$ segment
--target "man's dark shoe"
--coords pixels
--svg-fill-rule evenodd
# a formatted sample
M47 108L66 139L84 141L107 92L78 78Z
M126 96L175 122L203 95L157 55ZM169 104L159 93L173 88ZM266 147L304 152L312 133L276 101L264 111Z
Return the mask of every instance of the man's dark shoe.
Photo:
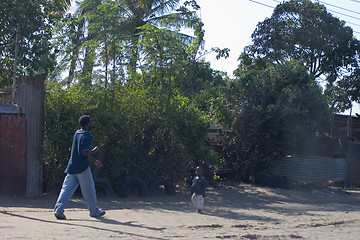
M90 217L101 217L105 215L106 213L104 210L100 209L98 210L100 211L99 215L93 216Z
M104 210L100 209L100 216L99 214L100 217L105 215L106 213Z
M62 213L56 212L54 212L55 217L59 220L66 220L66 216Z

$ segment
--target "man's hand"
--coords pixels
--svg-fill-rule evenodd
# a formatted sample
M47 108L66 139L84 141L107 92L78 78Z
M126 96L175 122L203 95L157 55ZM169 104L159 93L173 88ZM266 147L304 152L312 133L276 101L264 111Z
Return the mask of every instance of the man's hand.
M94 165L98 168L104 167L103 166L102 162L98 161L100 160L95 160L94 163Z
M92 149L92 154L94 154L100 151L100 150L97 146Z

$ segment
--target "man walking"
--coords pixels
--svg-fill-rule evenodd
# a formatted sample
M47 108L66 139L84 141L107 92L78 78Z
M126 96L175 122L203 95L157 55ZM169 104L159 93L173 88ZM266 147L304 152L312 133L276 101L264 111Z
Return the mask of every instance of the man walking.
M65 220L64 209L79 185L80 185L83 196L88 205L91 217L99 217L104 215L106 212L98 208L97 203L96 192L93 177L89 166L91 161L96 167L101 168L103 163L91 156L93 154L98 152L100 148L96 147L90 151L90 146L93 138L89 132L92 127L92 121L91 117L87 115L84 115L80 117L79 121L81 128L75 132L71 151L71 155L65 173L67 174L64 180L61 191L54 208L54 214L57 219Z

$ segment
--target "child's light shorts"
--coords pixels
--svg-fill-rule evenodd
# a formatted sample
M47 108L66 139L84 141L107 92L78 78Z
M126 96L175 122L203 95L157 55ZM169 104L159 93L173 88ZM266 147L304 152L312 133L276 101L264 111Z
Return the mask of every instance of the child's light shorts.
M199 209L203 209L204 203L204 199L202 195L199 195L194 193L191 198L191 200L195 208Z

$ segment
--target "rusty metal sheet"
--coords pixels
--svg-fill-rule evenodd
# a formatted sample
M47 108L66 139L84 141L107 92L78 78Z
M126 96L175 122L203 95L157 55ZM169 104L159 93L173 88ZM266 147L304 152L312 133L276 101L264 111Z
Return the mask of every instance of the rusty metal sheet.
M24 114L0 114L0 194L17 194L24 195L26 191L26 122Z

